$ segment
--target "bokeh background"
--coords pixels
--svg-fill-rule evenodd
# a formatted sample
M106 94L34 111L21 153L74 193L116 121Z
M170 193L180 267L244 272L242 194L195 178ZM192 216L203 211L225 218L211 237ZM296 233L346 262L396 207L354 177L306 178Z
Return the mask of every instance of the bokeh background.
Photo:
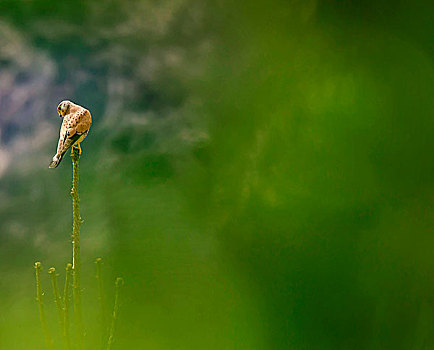
M83 146L80 170L82 233L83 293L88 349L100 348L94 258L103 256L107 301L112 303L115 276L125 279L114 349L434 349L433 123L433 10L432 1L271 0L267 1L119 0L95 1L1 0L0 11L0 349L44 349L35 299L33 262L42 260L46 307L52 331L57 334L56 315L47 273L48 266L57 266L62 284L64 265L70 260L71 206L70 196L71 162L66 156L57 170L47 169L57 144L60 121L55 110L58 103L66 97L92 110L94 124Z

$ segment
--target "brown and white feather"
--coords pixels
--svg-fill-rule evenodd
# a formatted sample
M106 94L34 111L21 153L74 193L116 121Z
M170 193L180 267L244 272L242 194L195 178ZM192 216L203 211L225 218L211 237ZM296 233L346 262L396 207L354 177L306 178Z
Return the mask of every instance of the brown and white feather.
M53 161L49 164L51 168L57 167L65 152L72 146L83 141L87 134L92 123L92 120L90 112L84 108L71 102L71 105L67 114L63 117L63 121L60 130L59 138L56 155L53 157Z

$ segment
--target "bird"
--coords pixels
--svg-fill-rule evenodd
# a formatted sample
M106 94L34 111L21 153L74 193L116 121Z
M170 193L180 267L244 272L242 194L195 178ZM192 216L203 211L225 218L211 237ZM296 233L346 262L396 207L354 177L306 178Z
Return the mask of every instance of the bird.
M60 163L65 153L71 146L78 149L81 155L81 150L80 143L84 140L88 133L92 122L92 118L89 110L68 100L61 101L56 109L60 118L63 118L58 142L57 151L49 165L49 168L56 168Z

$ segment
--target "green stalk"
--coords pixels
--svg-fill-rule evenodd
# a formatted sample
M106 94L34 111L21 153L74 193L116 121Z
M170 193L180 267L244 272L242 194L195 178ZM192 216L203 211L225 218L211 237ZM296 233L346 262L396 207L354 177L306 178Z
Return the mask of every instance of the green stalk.
M114 306L111 323L108 340L107 345L107 350L110 350L112 345L114 341L114 335L116 323L118 315L119 305L119 297L120 289L123 284L123 279L119 277L116 280L115 285L116 289L115 290L115 297Z
M63 307L61 298L59 292L57 281L57 276L56 271L54 267L50 267L52 268L49 268L48 273L50 274L52 285L55 302L58 313L59 319L59 323L63 338L65 346L66 348L66 340L63 335L64 323Z
M73 294L74 312L76 329L77 343L78 349L83 349L83 342L84 334L82 318L81 297L80 270L81 270L80 251L80 228L82 221L79 212L79 199L78 192L79 174L78 170L80 154L79 150L73 147L71 153L73 169L72 189L71 192L73 204L73 232L72 236L73 252L73 262L72 266L73 274Z
M102 262L102 258L97 258L95 262L96 264L96 277L98 285L98 297L100 309L101 331L102 337L102 341L103 339L102 346L104 343L104 339L106 339L107 329L107 311L105 302L105 298L103 285L101 268Z
M45 340L46 345L48 349L53 350L54 348L53 341L50 334L45 316L43 301L43 295L41 285L41 280L40 276L41 270L41 262L35 262L36 284L36 299L38 303L40 320Z
M72 268L72 264L68 263L66 266L65 284L64 288L63 299L63 303L64 307L63 312L64 319L63 324L63 336L65 340L66 348L69 350L71 350L71 342L69 330L69 305L70 297L69 299L70 291L69 291L71 280Z

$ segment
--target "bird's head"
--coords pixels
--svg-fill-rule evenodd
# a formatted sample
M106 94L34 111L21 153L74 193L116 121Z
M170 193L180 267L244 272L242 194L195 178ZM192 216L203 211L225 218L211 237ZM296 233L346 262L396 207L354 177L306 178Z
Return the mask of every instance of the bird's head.
M57 110L58 113L61 118L65 116L68 112L72 104L72 102L67 100L64 100L58 105Z

